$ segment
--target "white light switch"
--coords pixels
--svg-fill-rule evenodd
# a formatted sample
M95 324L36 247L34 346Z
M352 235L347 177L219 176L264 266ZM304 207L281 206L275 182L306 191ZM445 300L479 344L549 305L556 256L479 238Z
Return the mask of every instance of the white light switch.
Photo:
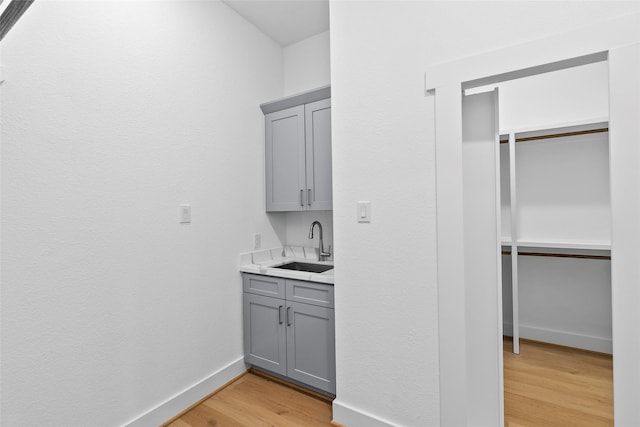
M191 221L191 206L188 204L183 204L181 205L180 206L180 223L190 223Z
M371 205L369 201L357 201L357 221L360 223L367 223L371 222Z

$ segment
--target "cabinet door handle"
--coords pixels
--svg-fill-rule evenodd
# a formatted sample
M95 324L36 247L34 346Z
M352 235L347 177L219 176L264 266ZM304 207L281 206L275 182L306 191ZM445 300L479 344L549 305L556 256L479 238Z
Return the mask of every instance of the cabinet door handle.
M281 304L278 309L279 324L283 324L282 315L282 311L283 307Z
M304 190L302 189L300 189L300 205L303 206L304 206L303 197Z
M287 326L291 326L291 320L290 315L291 307L289 307L291 306L287 307Z
M307 201L309 206L311 206L312 202L312 190L310 189L308 189L308 197Z

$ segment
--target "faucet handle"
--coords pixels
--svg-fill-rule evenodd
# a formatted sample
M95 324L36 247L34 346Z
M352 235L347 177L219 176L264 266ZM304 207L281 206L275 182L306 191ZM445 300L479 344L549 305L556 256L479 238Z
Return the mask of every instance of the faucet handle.
M331 245L329 245L329 247L328 251L324 251L320 252L319 257L320 260L325 260L322 258L330 258L332 254L331 253Z

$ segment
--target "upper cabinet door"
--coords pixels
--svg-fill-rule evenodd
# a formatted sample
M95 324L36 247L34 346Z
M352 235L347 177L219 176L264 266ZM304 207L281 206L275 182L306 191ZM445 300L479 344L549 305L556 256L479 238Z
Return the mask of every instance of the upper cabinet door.
M332 161L331 138L331 99L325 99L305 105L306 139L306 185L307 209L312 210L332 210Z
M305 179L305 112L304 105L293 107L265 115L265 144L266 150L265 154L266 190L266 211L297 211L306 209L307 201L307 195Z

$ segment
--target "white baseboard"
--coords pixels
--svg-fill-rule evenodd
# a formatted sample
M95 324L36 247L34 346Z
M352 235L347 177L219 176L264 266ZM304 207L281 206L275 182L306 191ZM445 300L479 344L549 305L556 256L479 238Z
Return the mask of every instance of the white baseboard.
M546 329L524 325L520 325L520 338L528 339L560 345L588 350L598 352L612 354L612 339L585 335L565 331ZM512 323L506 321L503 325L503 333L508 336L512 336L513 328Z
M124 425L127 427L143 427L158 426L172 418L243 373L246 369L243 356L235 361L208 376L172 397L129 422Z
M396 424L381 419L365 412L356 409L340 402L337 399L333 401L332 409L333 407L333 421L345 426L352 427L392 427Z

